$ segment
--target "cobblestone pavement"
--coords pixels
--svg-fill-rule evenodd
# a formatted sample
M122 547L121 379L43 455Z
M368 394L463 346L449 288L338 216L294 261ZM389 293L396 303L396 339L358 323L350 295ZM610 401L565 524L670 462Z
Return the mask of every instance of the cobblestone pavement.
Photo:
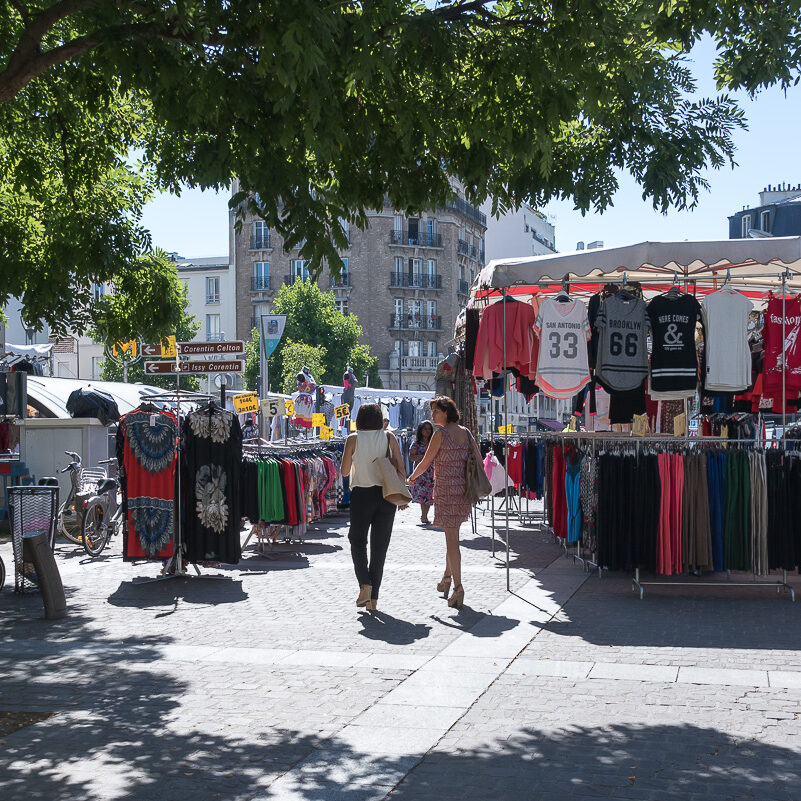
M801 790L801 607L773 589L648 587L643 602L631 591L631 576L586 574L539 528L512 524L510 589L501 560L492 558L489 516L479 516L478 533L463 536L465 609L451 611L433 590L445 559L442 533L415 525L415 511L398 515L376 617L357 612L345 517L333 518L317 527L304 547L266 559L249 548L242 564L204 572L204 577L138 585L133 579L157 574L157 565L122 563L118 543L100 560L90 560L71 546L59 545L58 556L71 614L64 621L44 622L39 595L15 596L7 586L0 594L0 712L53 716L0 738L0 799L205 801L435 799L800 799ZM0 555L11 564L10 545L1 544Z

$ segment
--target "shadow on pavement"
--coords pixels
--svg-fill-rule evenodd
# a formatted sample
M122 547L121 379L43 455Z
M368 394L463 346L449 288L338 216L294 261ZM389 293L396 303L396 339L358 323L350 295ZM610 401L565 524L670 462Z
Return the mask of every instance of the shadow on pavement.
M120 607L148 608L155 606L162 606L176 599L189 603L195 603L214 606L241 602L247 600L248 596L242 586L242 581L230 578L216 579L211 576L197 576L191 579L179 578L149 583L137 583L133 581L121 582L117 590L109 596L108 603ZM209 592L209 582L215 582L214 593Z
M432 629L428 624L415 624L392 616L379 610L374 613L363 613L359 615L359 621L363 627L357 634L371 640L377 640L396 645L407 645L426 638Z

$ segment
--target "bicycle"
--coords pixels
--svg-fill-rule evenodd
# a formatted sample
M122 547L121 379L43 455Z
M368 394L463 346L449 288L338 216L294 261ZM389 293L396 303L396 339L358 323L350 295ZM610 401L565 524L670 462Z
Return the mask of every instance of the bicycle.
M92 496L84 502L83 518L81 532L84 549L89 556L96 557L100 555L115 532L121 528L122 518L122 506L117 497L120 486L118 480L112 477L108 477L100 482ZM100 461L99 464L108 464L117 463L115 458Z
M107 478L105 470L97 469L83 468L80 456L76 452L65 451L66 456L71 457L71 462L59 472L64 473L70 471L71 489L66 499L59 507L57 525L59 533L69 541L77 545L82 545L82 530L86 498L94 494L96 486Z

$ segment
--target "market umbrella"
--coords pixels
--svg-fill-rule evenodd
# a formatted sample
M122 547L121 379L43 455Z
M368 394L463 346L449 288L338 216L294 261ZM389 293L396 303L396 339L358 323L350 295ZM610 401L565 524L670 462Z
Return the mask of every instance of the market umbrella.
M66 407L72 417L95 417L105 426L118 421L120 416L117 404L111 394L88 386L74 390L69 396Z

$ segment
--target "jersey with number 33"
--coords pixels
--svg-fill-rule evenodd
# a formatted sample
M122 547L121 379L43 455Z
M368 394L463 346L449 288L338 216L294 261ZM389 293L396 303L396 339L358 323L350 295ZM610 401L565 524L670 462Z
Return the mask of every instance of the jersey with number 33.
M570 398L590 382L587 343L591 333L585 305L578 301L561 302L554 299L547 299L541 304L535 326L535 332L539 338L539 353L536 382L545 395L554 398Z

